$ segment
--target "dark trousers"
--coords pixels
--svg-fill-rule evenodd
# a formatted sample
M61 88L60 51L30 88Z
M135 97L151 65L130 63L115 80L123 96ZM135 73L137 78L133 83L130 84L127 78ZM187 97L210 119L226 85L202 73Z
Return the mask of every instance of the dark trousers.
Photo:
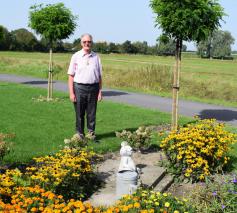
M75 111L76 115L76 131L80 134L84 134L85 119L85 115L86 115L87 123L87 128L89 132L95 132L96 118L97 101L99 89L99 84L82 84L74 83L74 92L76 96L76 101L74 104Z

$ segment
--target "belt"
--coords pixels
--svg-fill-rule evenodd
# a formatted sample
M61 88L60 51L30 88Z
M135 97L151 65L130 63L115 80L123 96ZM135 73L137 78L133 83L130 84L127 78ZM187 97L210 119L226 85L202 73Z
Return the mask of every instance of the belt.
M73 82L78 85L91 86L98 85L99 83L100 82L96 83L91 83L89 84L85 83L81 83Z

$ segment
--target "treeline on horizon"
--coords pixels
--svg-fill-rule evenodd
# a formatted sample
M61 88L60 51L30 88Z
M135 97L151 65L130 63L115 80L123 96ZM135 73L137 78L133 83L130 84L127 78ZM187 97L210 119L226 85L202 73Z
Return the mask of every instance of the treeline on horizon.
M149 46L146 41L140 42L141 41L132 42L128 40L121 44L110 42L102 41L93 43L93 51L100 53L119 53L136 54L159 55L174 55L175 51L175 42L166 45L166 47L159 45ZM10 32L4 27L2 25L3 31L3 38L0 44L0 50L11 51L32 51L49 52L49 44L46 39L42 38L39 41L33 33L24 28L17 29ZM73 43L60 41L54 43L54 47L53 48L54 52L74 52L81 49L80 38L73 40ZM183 51L186 51L187 47L183 44Z
M175 54L176 44L174 40L170 39L164 43L161 39L157 38L157 44L150 47L146 41L140 42L141 41L132 42L128 40L120 44L121 43L105 42L107 41L94 42L93 47L93 51L100 53L107 54L111 53L132 54L157 55L167 56L171 56ZM2 33L2 37L0 40L0 51L14 51L49 52L49 44L47 40L42 37L39 41L33 33L24 28L22 28L9 32L8 29L0 25ZM205 58L210 58L211 57L215 58L234 59L231 57L231 44L233 44L234 40L230 33L225 31L217 31L217 35L218 39L222 33L225 37L226 42L215 42L223 45L221 47L211 48L210 40L201 42L197 46L197 54ZM81 49L80 38L73 40L72 44L69 42L58 41L53 44L53 52L74 52ZM182 51L185 52L187 51L187 46L183 44ZM227 38L226 33L229 37Z

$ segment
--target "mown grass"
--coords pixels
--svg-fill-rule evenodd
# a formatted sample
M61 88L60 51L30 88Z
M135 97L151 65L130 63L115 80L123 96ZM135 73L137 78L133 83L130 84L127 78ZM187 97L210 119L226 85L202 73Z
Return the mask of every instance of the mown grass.
M24 85L5 83L0 83L0 101L1 105L0 110L0 132L5 133L14 133L16 138L12 139L14 144L12 152L4 158L4 163L28 162L34 157L53 153L59 150L65 138L70 138L74 133L74 109L66 93L61 93L55 92L55 96L61 99L57 102L38 102L32 99L45 94L45 89L39 89ZM139 108L121 104L117 104L107 101L103 101L98 104L97 125L96 133L99 143L92 143L88 144L96 151L101 153L113 151L119 149L121 140L115 137L115 131L120 131L124 129L134 130L143 125L158 125L166 123L170 123L170 115L156 111ZM191 119L180 118L180 123L183 124Z
M103 77L104 86L107 87L152 94L171 97L172 73L174 62L174 58L170 57L135 55L125 55L112 54L108 55L101 55L104 70ZM237 60L229 61L202 59L195 57L190 57L190 54L183 54L182 64L180 98L229 106L237 107ZM0 52L0 73L8 73L46 78L48 66L48 54L44 53L31 53L9 52ZM70 59L71 54L58 54L54 54L55 74L55 79L66 80L67 76L66 74Z

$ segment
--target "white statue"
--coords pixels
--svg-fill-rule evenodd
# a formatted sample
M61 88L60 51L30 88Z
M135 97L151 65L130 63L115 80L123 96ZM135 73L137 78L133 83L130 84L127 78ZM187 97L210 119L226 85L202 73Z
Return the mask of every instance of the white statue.
M136 166L135 165L131 157L133 152L131 147L130 147L126 141L124 141L121 143L120 156L121 154L121 159L118 172L125 171L133 171L137 172Z

